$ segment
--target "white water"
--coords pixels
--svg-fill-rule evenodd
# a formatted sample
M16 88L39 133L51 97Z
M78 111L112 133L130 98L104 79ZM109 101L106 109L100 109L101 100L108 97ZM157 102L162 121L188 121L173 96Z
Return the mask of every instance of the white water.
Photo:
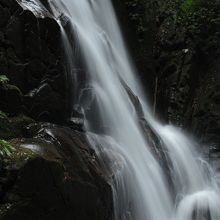
M96 111L97 117L90 117L83 104L86 120L86 126L88 133L88 139L95 149L107 171L114 174L112 182L114 197L114 214L115 220L220 220L220 203L219 190L213 172L207 163L199 157L194 147L194 143L177 129L171 126L163 126L154 119L151 114L141 90L140 86L135 77L136 74L125 48L113 8L110 0L54 0L50 3L55 15L59 14L57 9L69 18L72 27L83 58L85 62L89 78L89 83L96 99L96 108L90 111ZM153 154L144 132L140 125L134 106L127 93L124 85L125 83L139 99L144 111L145 119L161 141L164 151L168 155L172 184L168 181L160 160ZM74 51L64 28L61 28L66 52L71 68ZM105 129L103 134L94 134L93 129L97 124L97 118ZM81 97L82 93L77 95ZM78 104L82 103L80 99Z

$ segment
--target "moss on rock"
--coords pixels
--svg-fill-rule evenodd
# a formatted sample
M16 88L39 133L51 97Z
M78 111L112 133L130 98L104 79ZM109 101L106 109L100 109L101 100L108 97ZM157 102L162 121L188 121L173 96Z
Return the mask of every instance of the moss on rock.
M8 82L9 80L6 75L0 75L0 84L4 84Z
M25 148L21 147L13 147L13 143L11 146L12 151L11 149L10 155L4 157L4 164L7 166L12 166L18 168L22 167L27 161L36 157L40 155L36 152L30 149Z
M111 219L112 211L112 193L111 188L107 181L107 175L100 165L94 152L87 143L84 134L74 131L68 128L60 127L50 124L39 125L39 131L36 131L33 135L28 138L20 138L9 141L14 149L11 155L4 161L4 165L0 170L0 220L10 220L14 219L19 220L39 220L37 219L45 220L52 219L56 220L63 219L67 220L74 219L94 219L98 220Z
M7 139L9 139L17 137L22 137L24 134L25 127L30 124L34 122L34 120L22 114L14 117L8 117L5 113L1 112L0 119L0 138Z
M15 140L13 141L8 142L0 139L0 193L0 201L2 196L7 198L7 202L0 203L0 219L4 219L5 215L13 209L19 202L19 197L13 193L6 196L7 189L9 189L16 179L17 174L18 170L23 169L21 168L30 161L39 156L36 152L29 149L24 148L20 146L20 141L16 142Z

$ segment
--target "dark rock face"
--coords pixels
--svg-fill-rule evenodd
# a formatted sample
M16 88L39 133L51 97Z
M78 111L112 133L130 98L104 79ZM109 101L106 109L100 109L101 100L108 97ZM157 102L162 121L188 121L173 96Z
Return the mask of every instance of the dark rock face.
M29 127L28 131L29 138L23 139L15 139L10 142L16 147L17 158L8 163L1 168L0 185L0 211L1 215L0 219L7 220L15 219L20 220L30 219L34 220L43 219L47 220L58 219L68 220L75 219L83 220L92 219L97 220L112 219L112 194L111 187L107 180L107 176L99 164L98 159L94 151L90 147L83 133L76 132L68 128L59 127L49 124L34 124ZM26 155L25 152L29 152L25 159L20 155Z
M27 10L25 10L14 0L0 0L0 7L1 16L0 29L0 75L3 74L7 76L10 80L10 84L14 85L20 89L21 93L20 95L8 91L1 92L1 97L4 92L4 103L1 102L0 108L6 112L11 113L10 102L14 102L21 101L15 106L20 106L20 109L14 110L14 114L22 112L37 120L50 121L58 123L63 122L69 113L67 99L68 99L67 94L66 75L62 58L61 38L59 26L54 19L50 17L48 13L45 13L45 18L35 17L33 13Z
M220 126L220 106L218 102L220 79L219 75L220 67L220 48L219 21L220 3L201 3L196 8L188 9L188 11L175 10L174 6L168 4L167 8L161 11L159 16L161 21L159 24L156 44L155 57L157 60L158 81L157 98L157 109L162 112L167 121L191 131L195 136L199 138L202 144L209 145L212 153L212 148L220 148L220 142L219 136Z
M70 88L68 84L69 79L67 73L74 71L65 64L61 38L60 28L51 15L46 1L41 1L44 5L43 10L28 11L24 1L6 0L0 0L0 76L6 75L5 83L0 80L0 139L7 139L15 149L10 157L0 158L0 220L23 219L44 220L70 220L74 219L83 220L111 220L113 215L112 192L109 176L99 163L98 159L87 140L86 135L83 131L83 116L78 108L73 109L72 100L78 98L71 92L79 89L80 85L84 83L83 73L76 68L78 84L75 88ZM65 125L69 127L60 127L50 124L39 124L38 121L44 121ZM36 124L26 127L36 120Z
M217 148L220 146L219 137L220 125L219 96L220 76L219 78L220 65L219 67L220 55L219 14L220 6L217 1L202 1L192 8L183 8L182 1L170 1L124 0L119 2L114 0L115 6L122 24L124 35L131 50L132 56L140 73L140 77L143 84L147 89L149 99L155 111L157 117L164 121L184 128L193 133L196 137L200 139L202 144L207 144L211 147Z
M156 13L156 9L160 1L134 0L120 0L122 1L113 0L113 4L115 8L126 43L129 50L132 56L132 60L134 61L139 74L140 81L144 84L144 88L148 99L150 104L154 103L153 102L153 96L150 94L153 94L155 85L155 74L156 76L155 62L153 56L154 43L156 32L156 21L155 17Z

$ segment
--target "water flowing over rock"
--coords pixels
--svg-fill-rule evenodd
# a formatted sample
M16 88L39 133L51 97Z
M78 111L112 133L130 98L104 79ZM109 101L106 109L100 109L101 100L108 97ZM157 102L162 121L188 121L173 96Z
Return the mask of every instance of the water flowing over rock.
M163 126L154 119L147 105L138 81L135 77L135 72L125 47L118 25L111 2L107 0L101 1L83 1L79 2L67 0L68 1L56 1L50 6L55 16L58 7L68 18L71 28L77 39L88 77L87 79L96 97L96 102L91 107L91 111L99 116L93 118L84 111L86 121L85 126L86 131L97 132L94 128L97 123L96 119L99 118L101 125L109 129L103 129L103 134L86 133L89 139L105 169L112 170L114 174L112 184L114 203L114 219L130 219L141 220L145 219L156 220L184 219L186 214L190 218L196 212L197 219L202 216L201 212L208 209L209 217L214 220L220 217L219 209L208 199L212 193L215 198L215 203L220 204L219 189L209 166L195 150L195 143L175 128L171 126ZM167 165L174 188L170 189L168 185L168 181L155 153L153 153L149 142L140 123L141 117L149 127L151 132L155 133L161 143L161 149L168 158ZM61 27L66 54L72 55L75 48L71 46L71 42L66 31ZM191 207L184 205L188 197L192 198L198 206L195 210ZM117 165L109 168L107 161L115 161ZM198 192L205 196L196 196ZM207 203L206 208L201 205Z
M159 123L150 108L125 45L111 0L19 0L0 0L0 11L4 11L4 18L0 23L4 27L0 31L0 40L2 44L0 62L0 68L15 86L0 84L3 110L13 117L11 99L17 100L18 112L25 113L38 121L55 122L61 126L45 123L33 123L15 134L10 134L9 138L18 137L9 141L14 147L12 155L0 165L0 206L0 220L41 219L117 220L220 220L220 200L219 177L206 160L201 152L197 151L199 145L179 128ZM163 73L167 76L177 71L177 66L172 63L163 67ZM181 52L186 60L191 59L191 52L185 46ZM174 46L178 48L183 46L181 39ZM152 65L143 64L147 68L153 74ZM148 45L147 56L151 56L150 50L152 45ZM149 77L149 91L153 79ZM137 36L143 32L140 26ZM113 1L116 6L121 4ZM152 6L152 0L147 4ZM135 62L141 64L143 60ZM218 97L214 100L218 104ZM159 17L156 23L161 22Z

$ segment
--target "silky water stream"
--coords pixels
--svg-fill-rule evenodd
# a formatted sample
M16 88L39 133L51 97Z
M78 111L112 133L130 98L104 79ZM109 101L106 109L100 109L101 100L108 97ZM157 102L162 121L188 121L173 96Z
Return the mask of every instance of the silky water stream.
M140 84L136 78L137 74L130 59L123 41L112 4L110 0L52 0L48 2L54 15L60 24L69 72L70 82L77 84L75 75L71 71L74 66L74 58L77 51L80 53L87 73L87 87L71 91L75 94L74 102L85 116L85 125L88 139L97 153L104 168L112 174L112 186L114 201L114 220L220 220L220 196L218 182L213 171L208 164L196 150L196 144L178 128L162 125L153 117L143 94ZM163 162L153 151L149 139L143 126L143 121L158 140L157 142L163 155ZM91 98L83 98L87 92L92 93ZM140 110L137 111L137 102ZM68 32L66 27L68 22Z

